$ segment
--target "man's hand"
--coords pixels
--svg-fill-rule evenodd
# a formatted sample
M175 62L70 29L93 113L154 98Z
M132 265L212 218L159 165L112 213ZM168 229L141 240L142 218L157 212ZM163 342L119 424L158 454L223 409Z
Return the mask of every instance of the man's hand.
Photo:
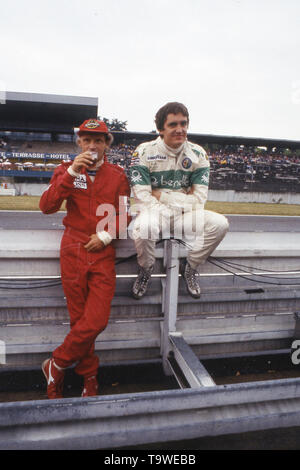
M103 242L98 238L97 234L94 234L90 236L90 241L83 247L89 252L101 251L105 246Z
M152 196L153 196L157 199L159 200L160 199L161 191L157 189L153 189L152 192Z
M79 173L82 167L87 168L88 168L92 166L95 162L90 154L89 150L76 156L71 167L72 168L74 172Z

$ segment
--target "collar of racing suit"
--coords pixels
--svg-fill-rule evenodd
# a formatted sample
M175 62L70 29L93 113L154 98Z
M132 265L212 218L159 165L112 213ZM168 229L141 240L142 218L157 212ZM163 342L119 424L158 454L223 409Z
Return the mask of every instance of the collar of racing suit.
M159 136L157 139L158 148L163 152L167 154L169 157L178 158L184 155L188 156L193 163L197 163L198 159L196 155L191 151L188 140L185 141L181 146L176 149L170 147L165 144L163 139Z
M88 169L96 172L103 163L104 161L103 157L102 159L96 162L97 163Z
M104 161L103 157L100 161L97 161L97 162L93 167L89 168L86 170L92 182L94 182L95 177L98 170L103 163Z
M163 150L171 157L178 157L184 149L185 145L185 141L182 145L177 148L173 148L165 144L164 140L160 137L158 142L162 149Z

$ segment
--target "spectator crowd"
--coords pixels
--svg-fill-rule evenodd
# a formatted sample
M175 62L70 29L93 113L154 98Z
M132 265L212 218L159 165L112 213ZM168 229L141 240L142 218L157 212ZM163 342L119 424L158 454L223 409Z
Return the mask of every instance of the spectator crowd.
M258 185L258 190L278 190L278 185L289 185L282 190L289 190L300 192L300 150L279 149L274 148L269 150L265 147L248 147L241 145L222 145L216 144L206 148L211 166L210 185L211 189L235 189L240 190L255 189L254 185ZM59 160L54 159L41 161L37 160L19 161L14 161L3 156L7 150L7 143L0 139L0 175L2 170L47 171L52 172L61 162L61 154ZM129 171L131 156L138 143L132 142L113 145L106 154L109 161L122 167L129 177ZM259 188L263 182L265 188ZM65 160L69 160L67 154Z

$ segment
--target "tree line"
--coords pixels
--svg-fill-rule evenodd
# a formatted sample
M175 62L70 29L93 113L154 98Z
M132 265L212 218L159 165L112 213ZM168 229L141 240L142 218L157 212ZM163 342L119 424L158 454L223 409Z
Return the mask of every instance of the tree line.
M98 119L103 121L107 126L110 131L126 131L127 129L127 121L121 121L115 118L116 119L111 119L111 120L105 117L101 118L102 117L98 116Z

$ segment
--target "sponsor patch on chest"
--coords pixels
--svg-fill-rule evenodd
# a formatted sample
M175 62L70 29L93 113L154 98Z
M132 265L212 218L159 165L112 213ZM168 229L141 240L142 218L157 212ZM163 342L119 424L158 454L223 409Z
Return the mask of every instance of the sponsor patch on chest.
M189 158L187 157L183 159L182 162L182 167L185 169L189 169L192 165L192 160Z
M131 157L130 165L132 166L139 165L140 163L139 153L138 152L134 152Z
M87 189L87 184L86 175L82 174L75 178L75 179L73 183L74 187L78 189Z
M156 154L158 155L148 155L147 157L147 161L166 161L168 157L166 155L162 155Z

